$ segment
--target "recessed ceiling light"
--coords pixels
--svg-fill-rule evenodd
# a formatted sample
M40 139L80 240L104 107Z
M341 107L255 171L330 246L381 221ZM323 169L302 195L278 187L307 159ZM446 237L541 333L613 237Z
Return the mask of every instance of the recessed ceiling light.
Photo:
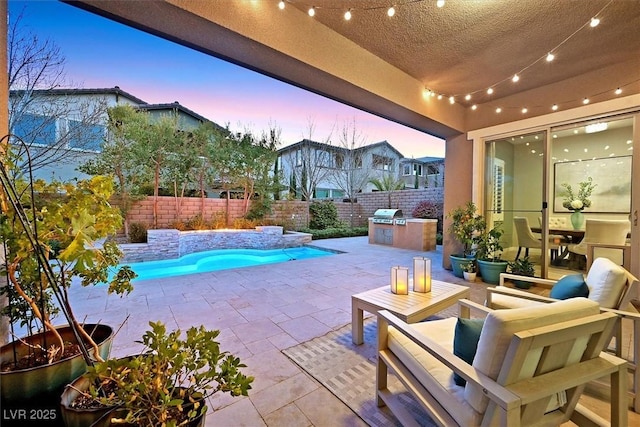
M585 128L585 132L588 133L594 133L603 131L607 130L608 126L609 125L605 122L598 122L600 123L595 123L587 125Z

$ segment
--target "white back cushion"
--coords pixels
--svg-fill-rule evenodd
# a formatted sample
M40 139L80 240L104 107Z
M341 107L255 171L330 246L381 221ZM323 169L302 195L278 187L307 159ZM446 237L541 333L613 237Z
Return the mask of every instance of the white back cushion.
M596 258L590 268L585 281L589 289L589 299L597 302L601 307L608 308L617 308L622 292L625 287L627 280L626 272L623 268L607 258Z
M595 302L581 297L523 308L492 311L486 318L479 340L476 354L472 365L486 375L495 380L498 376L504 361L505 354L515 333L526 330L550 325L599 313L599 305ZM481 388L470 383L465 386L465 399L477 412L484 413L487 407L488 400L484 395Z

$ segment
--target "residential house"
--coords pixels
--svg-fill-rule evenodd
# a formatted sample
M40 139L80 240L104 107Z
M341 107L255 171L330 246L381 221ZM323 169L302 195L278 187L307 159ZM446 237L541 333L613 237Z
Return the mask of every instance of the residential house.
M444 184L444 158L434 157L423 157L421 158L405 158L400 160L400 177L404 182L406 188L415 188L442 187Z
M397 177L399 172L399 165L403 155L385 140L372 144L351 149L305 139L278 150L277 168L281 173L284 185L288 187L295 186L297 197L302 197L305 192L302 188L306 184L310 191L310 196L315 199L340 199L354 197L361 192L372 192L375 187L369 180L376 178L381 179L385 174Z
M23 147L17 140L22 140L26 145L32 160L32 166L34 179L41 178L47 180L56 179L65 181L77 178L87 178L87 175L77 170L78 166L93 158L101 150L102 144L107 136L107 109L116 106L129 105L148 112L154 118L170 114L177 114L180 128L186 130L193 129L200 124L209 120L176 102L159 104L150 104L116 86L111 88L36 90L31 92L19 91L11 91L9 99L10 121L10 132L13 136L12 145L25 162L21 169L27 171L27 165Z

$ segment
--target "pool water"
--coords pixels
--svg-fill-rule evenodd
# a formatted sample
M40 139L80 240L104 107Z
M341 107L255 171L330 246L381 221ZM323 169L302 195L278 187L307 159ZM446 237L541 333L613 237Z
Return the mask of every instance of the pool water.
M175 276L237 268L276 263L334 255L334 252L308 247L296 247L268 250L246 249L228 249L199 252L183 256L177 259L173 259L123 264L131 267L139 276L134 280L142 280Z

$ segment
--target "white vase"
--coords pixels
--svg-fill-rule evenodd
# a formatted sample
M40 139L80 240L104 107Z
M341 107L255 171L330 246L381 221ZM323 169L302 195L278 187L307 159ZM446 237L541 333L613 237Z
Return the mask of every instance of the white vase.
M463 275L465 280L472 282L474 282L476 279L476 272L469 272L463 271Z

